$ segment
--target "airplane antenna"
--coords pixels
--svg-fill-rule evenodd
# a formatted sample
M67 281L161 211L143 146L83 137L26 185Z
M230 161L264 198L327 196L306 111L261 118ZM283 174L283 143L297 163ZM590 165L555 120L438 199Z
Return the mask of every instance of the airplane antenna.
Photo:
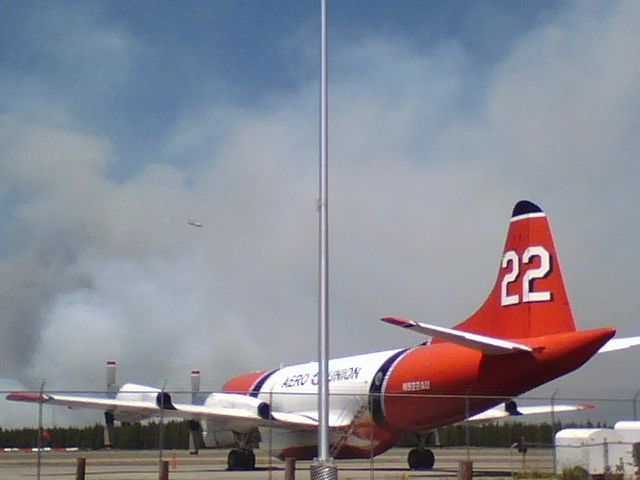
M329 338L328 258L328 101L327 34L327 0L321 0L321 53L320 98L320 140L319 144L320 154L320 197L318 202L319 222L319 285L318 330L318 360L319 372L318 395L318 416L319 420L318 439L318 457L311 466L311 479L337 479L337 470L329 454L328 422L329 406L328 376Z

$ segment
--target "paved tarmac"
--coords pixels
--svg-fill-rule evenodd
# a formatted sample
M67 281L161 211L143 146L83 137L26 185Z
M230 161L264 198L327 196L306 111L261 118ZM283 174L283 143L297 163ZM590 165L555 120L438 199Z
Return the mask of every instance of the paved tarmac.
M473 460L474 477L508 478L515 472L523 470L523 456L513 449L463 448L448 448L434 449L436 464L433 471L409 471L406 462L408 449L395 448L372 460L343 460L337 462L339 480L432 478L436 479L457 478L458 461L469 459ZM86 457L86 480L157 480L159 472L159 451L109 451L65 452L42 452L41 457L41 479L75 479L77 458ZM183 450L174 451L166 450L162 458L170 462L169 478L176 480L232 479L279 480L284 479L284 463L256 450L257 470L252 472L226 472L227 450L202 450L196 457ZM0 480L20 480L36 478L37 453L13 452L0 452ZM526 456L524 468L529 471L546 472L552 470L552 451L547 449L531 449ZM299 461L296 470L296 480L309 480L310 461Z

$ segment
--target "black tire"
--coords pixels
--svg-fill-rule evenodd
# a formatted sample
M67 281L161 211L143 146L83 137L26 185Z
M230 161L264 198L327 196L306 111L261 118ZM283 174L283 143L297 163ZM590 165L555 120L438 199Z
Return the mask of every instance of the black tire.
M423 468L426 469L433 469L435 462L435 457L433 452L429 449L421 449L422 451L422 456Z
M407 457L407 461L410 469L412 470L416 470L421 468L420 455L420 449L416 448L410 450Z
M243 470L242 465L243 467L243 458L242 451L234 449L229 452L227 462L229 471L234 471Z
M234 449L229 452L227 462L229 471L246 471L255 470L255 465L256 461L254 451L247 449Z
M430 449L418 448L413 448L409 453L407 459L410 470L424 470L433 468L435 462L435 458L433 453Z
M244 467L244 470L255 470L256 459L255 456L254 452L251 450L242 450Z

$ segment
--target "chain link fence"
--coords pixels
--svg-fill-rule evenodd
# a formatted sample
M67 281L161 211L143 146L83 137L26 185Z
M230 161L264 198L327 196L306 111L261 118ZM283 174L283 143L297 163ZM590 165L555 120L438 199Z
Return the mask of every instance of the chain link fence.
M557 473L572 463L602 470L603 474L631 478L635 471L633 434L622 435L613 428L618 420L637 420L637 394L627 398L586 398L564 397L557 392L547 397L524 396L517 399L517 404L507 403L509 399L495 396L426 395L417 393L394 395L384 394L375 400L383 405L405 396L435 409L448 404L448 412L460 421L433 429L392 435L390 440L381 433L391 428L371 412L376 402L371 397L360 405L349 392L331 394L331 405L351 405L331 417L342 426L331 430L331 456L337 459L338 470L346 469L349 474L367 472L366 478L407 478L418 473L408 470L408 458L414 449L428 449L435 454L434 472L456 476L458 460L472 460L475 471L513 476L522 472ZM32 460L35 476L47 475L65 459L88 458L87 470L91 472L92 462L107 462L108 455L118 455L123 465L140 465L152 470L159 462L170 461L170 472L194 468L227 471L229 467L228 451L239 448L254 450L256 467L262 476L255 478L284 478L287 457L299 455L306 458L313 454L316 431L312 427L293 430L278 428L278 422L270 419L250 433L217 429L216 422L196 421L175 417L175 411L165 408L152 418L128 418L122 423L115 411L115 424L110 433L105 422L71 427L57 424L56 406L47 406L47 395L108 397L109 391L48 391L42 390L30 393L41 395L45 401L32 404L33 416L25 428L0 426L0 478L4 478L2 471ZM569 429L600 430L600 437L591 440L587 451L578 440L555 446L557 432ZM201 392L197 399L190 391L163 391L159 398L170 403L203 404L213 392ZM260 398L273 406L291 404L291 393L272 392ZM298 476L308 473L312 463L298 462ZM480 405L497 404L494 410L478 415ZM10 412L17 403L5 401L3 407ZM537 408L539 413L531 415L520 414ZM108 442L111 452L104 450ZM357 460L341 458L356 456ZM10 392L0 392L3 397Z

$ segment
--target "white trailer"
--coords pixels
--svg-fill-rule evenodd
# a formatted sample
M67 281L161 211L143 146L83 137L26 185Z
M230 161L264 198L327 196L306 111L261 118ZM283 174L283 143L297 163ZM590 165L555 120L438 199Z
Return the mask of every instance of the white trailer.
M611 429L605 428L587 429L577 428L575 429L564 429L558 432L555 437L556 453L556 466L559 473L568 468L578 466L584 468L589 474L598 476L610 473L624 473L624 459L625 447L619 433Z
M637 469L637 466L633 457L633 452L634 444L640 443L640 421L619 421L614 426L614 430L620 437L623 443L623 460L625 477L633 477Z

